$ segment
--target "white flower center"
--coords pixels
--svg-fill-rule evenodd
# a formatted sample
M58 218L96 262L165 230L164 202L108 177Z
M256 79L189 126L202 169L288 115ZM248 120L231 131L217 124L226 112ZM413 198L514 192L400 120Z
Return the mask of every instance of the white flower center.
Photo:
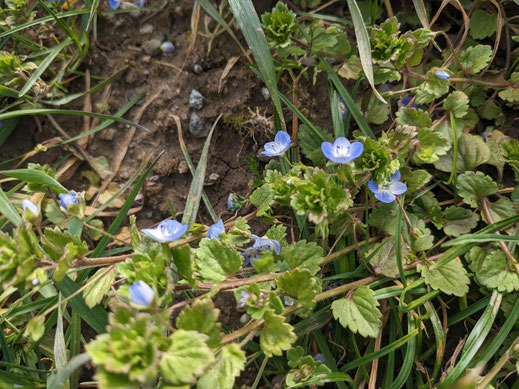
M349 147L347 146L341 145L337 145L339 146L335 146L335 150L334 151L335 157L347 157L349 153Z

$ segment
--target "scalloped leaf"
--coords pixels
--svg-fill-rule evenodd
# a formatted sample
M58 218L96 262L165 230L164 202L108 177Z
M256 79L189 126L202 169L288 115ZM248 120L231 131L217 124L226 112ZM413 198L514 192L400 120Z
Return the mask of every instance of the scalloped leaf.
M439 290L444 293L461 297L468 293L470 281L463 265L460 260L453 260L435 269L431 269L427 264L420 264L416 267L420 272L426 283L434 289Z
M306 307L311 309L317 304L313 300L317 292L317 282L315 278L308 269L295 269L284 274L284 275L276 280L276 285L290 296L298 300Z
M245 352L241 350L237 344L230 344L224 346L217 358L215 366L213 367L198 380L197 385L197 389L232 389L234 384L235 379L240 373L244 369L246 360Z
M262 350L267 357L271 357L273 355L282 355L283 351L291 349L293 344L297 339L292 326L288 323L284 322L285 318L283 316L275 314L271 309L267 309L263 317L265 321L265 325L261 332L260 339L260 345Z

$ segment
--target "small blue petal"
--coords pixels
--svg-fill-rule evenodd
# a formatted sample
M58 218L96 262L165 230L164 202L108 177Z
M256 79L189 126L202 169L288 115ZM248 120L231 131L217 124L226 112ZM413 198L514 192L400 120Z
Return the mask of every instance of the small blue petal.
M164 41L160 46L160 50L165 53L171 53L175 50L175 46L169 41Z
M179 239L186 232L189 227L188 225L184 225L175 220L166 220L158 224L156 229L143 229L140 231L154 240L160 242L170 242Z
M122 0L109 0L109 5L112 10L117 10L120 6L122 2Z
M319 361L324 364L326 365L326 362L324 356L320 353L319 353L315 355L314 354L313 358L315 361Z
M379 185L374 183L372 180L369 180L368 183L368 188L371 189L369 190L375 194L377 194L379 191Z
M39 215L39 211L38 207L34 204L28 199L23 199L22 203L22 207L24 212L28 209L30 212L37 216Z
M276 134L274 142L269 142L264 145L265 151L260 152L264 155L271 157L279 156L286 152L292 142L290 137L288 133L284 131L280 131Z
M397 105L400 107L408 107L410 103L413 98L413 96L407 96L402 99L397 100ZM420 106L414 103L410 105L411 108L415 108L416 109L420 108Z
M253 246L253 248L259 249L263 249L269 251L274 252L278 255L280 254L281 250L281 248L280 243L276 240L272 240L268 238L261 238L257 239Z
M355 142L351 144L350 149L350 156L352 159L352 160L357 158L362 155L363 150L364 146L363 143L359 142Z
M407 186L405 183L399 182L392 182L389 186L389 190L392 194L396 195L400 195L406 192L407 190Z
M333 151L333 147L332 143L328 142L323 142L321 145L321 149L323 153L326 158L332 160L333 157L334 159Z
M232 193L230 193L227 200L227 206L228 210L234 211L238 210L241 206L240 202L238 201L238 197L236 194Z
M138 305L145 306L149 306L153 300L154 296L154 291L149 285L142 281L138 281L129 287L130 296L133 302Z
M285 306L293 306L294 302L294 300L289 296L284 296L284 302Z
M401 177L401 174L399 170L398 169L395 173L391 174L390 179L391 183L392 182L400 181Z
M348 107L342 96L339 96L340 101L339 104L339 111L341 114L342 119L344 120L348 111Z
M382 190L375 194L375 198L376 198L380 201L385 203L389 203L393 202L396 198L396 196L387 190Z
M135 2L137 6L137 7L141 8L145 6L145 0L136 0Z
M437 70L436 73L436 75L438 79L447 80L451 77L450 76L445 70Z
M211 226L210 226L207 234L207 238L212 239L210 238L214 238L218 240L220 239L220 234L225 233L225 230L224 225L222 219L219 219L219 221Z
M79 199L79 197L77 193L73 191L69 191L68 193L60 194L57 196L59 197L61 201L60 202L61 206L65 209L67 209L69 205L76 204L78 203Z

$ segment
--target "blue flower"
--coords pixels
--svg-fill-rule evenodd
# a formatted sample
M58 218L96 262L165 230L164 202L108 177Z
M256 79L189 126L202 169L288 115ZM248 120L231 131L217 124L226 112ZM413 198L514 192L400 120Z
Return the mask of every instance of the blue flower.
M230 193L227 200L227 206L228 210L235 211L239 210L241 208L241 204L238 200L238 196L236 194L232 193Z
M450 75L444 70L437 70L436 73L436 77L439 79L444 80L448 80L450 77Z
M294 300L289 296L284 296L284 302L285 306L293 306L294 302Z
M260 152L263 154L270 157L279 156L286 152L292 142L290 136L286 131L280 131L276 134L274 142L269 142L264 145L265 151Z
M164 220L154 229L142 229L141 232L145 234L154 240L160 242L170 242L179 239L187 230L189 226L188 225L184 225L175 220Z
M66 210L67 210L69 205L73 205L78 203L79 199L79 195L74 191L69 191L68 193L60 194L58 195L61 201L60 202L61 206Z
M340 101L339 104L339 111L341 114L342 119L344 120L348 111L348 107L342 96L339 96Z
M169 41L164 41L160 46L160 50L165 53L171 53L175 50L175 46Z
M145 0L136 0L135 3L138 8L141 8L145 6Z
M138 305L145 306L149 306L153 300L154 296L154 291L149 285L142 281L137 281L133 284L129 288L130 295L133 302Z
M375 194L375 198L385 203L391 203L396 199L396 195L401 195L407 191L407 184L400 182L401 174L398 170L390 176L390 181L383 184L375 184L371 179L368 183L368 188Z
M245 252L241 253L244 258L244 265L247 266L251 265L253 260L257 260L261 258L262 252L263 251L275 252L278 255L280 255L281 249L280 243L276 240L272 240L268 238L261 238L253 234L252 237L255 241L254 245Z
M321 353L319 353L315 355L314 354L313 358L315 361L319 361L325 365L327 365L324 357Z
M400 107L408 107L409 105L409 104L413 98L413 96L407 96L402 99L397 100L397 105ZM414 103L410 105L411 108L415 108L416 109L420 108L420 106Z
M116 10L121 6L122 0L109 0L109 5L112 10Z
M40 215L39 214L39 208L28 199L23 199L22 204L23 211L25 212L27 209L36 216Z
M218 240L220 239L220 234L225 233L225 230L224 225L222 219L219 219L219 221L211 226L210 226L207 234L207 238L212 239L210 238L214 238Z
M363 150L363 144L359 142L350 143L345 137L338 137L333 144L329 142L322 142L321 149L324 155L331 161L343 164L347 163L357 158L362 154Z
M240 306L243 307L245 306L248 298L249 298L250 294L247 292L243 290L242 292L241 290Z

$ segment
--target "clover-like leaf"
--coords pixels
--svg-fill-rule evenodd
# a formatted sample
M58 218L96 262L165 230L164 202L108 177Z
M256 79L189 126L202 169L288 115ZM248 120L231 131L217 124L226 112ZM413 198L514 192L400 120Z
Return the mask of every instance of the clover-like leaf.
M187 307L181 312L176 321L176 325L178 329L191 330L204 334L208 336L207 344L214 349L220 347L222 335L221 328L221 324L217 321L219 313L219 310L215 308L213 302L209 299L204 300L199 300L194 302L191 307Z
M204 373L207 368L214 362L214 355L206 342L209 338L205 335L194 331L190 331L179 329L170 335L170 346L164 353L160 361L159 366L161 374L165 381L173 385L179 385L194 384L197 377Z
M461 235L469 233L472 229L476 227L479 220L479 215L470 211L470 210L462 208L455 206L450 206L445 210L444 217L444 224L443 228L446 235L457 237Z
M417 269L424 278L426 283L434 289L439 290L447 294L462 297L468 292L470 281L467 275L467 272L460 260L453 260L437 268L432 269L426 264L418 264Z
M298 268L303 269L309 269L312 275L317 273L319 270L319 264L322 262L324 253L323 249L314 242L306 242L306 240L300 240L300 241L284 247L282 249L281 255L283 258L292 269Z
M377 337L380 327L380 319L382 315L378 308L379 304L375 297L374 293L368 286L361 286L352 293L348 293L346 297L334 301L331 306L334 318L340 322L343 327L348 328L353 332L365 337L369 336L373 338Z
M441 155L445 155L451 147L448 140L442 133L433 130L429 128L422 128L418 133L418 139L420 143L416 154L420 161L427 163L433 163L437 161Z
M444 100L443 105L443 109L446 111L451 111L456 118L463 118L468 112L469 105L469 101L468 96L464 93L460 91L454 91Z
M458 156L456 166L456 171L462 173L469 170L473 170L478 166L487 162L491 155L489 147L480 136L472 135L464 132L460 137L458 143ZM443 156L436 162L434 164L437 169L447 172L449 172L453 169L452 158L452 149L447 154Z
M245 352L240 349L239 345L235 344L230 344L224 346L218 356L214 366L202 376L198 379L197 386L198 389L232 389L236 378L244 368L246 360Z
M474 250L469 253L472 259L471 268L476 274L476 281L481 285L491 289L496 289L501 292L508 292L508 293L519 290L519 277L515 271L512 264L509 264L505 254L500 250L495 250L488 254L487 254L482 250Z
M271 310L267 309L263 317L265 321L265 325L261 332L260 339L260 345L262 350L267 357L274 355L282 355L282 352L291 349L293 344L297 339L292 326L289 324L284 322L284 317L276 314Z
M229 277L235 274L242 265L242 258L235 249L215 239L203 239L200 244L199 248L195 250L197 261L197 267L200 274L203 279L210 282L220 282L224 281Z
M313 300L317 292L317 282L315 278L308 269L300 269L296 268L290 272L285 273L284 275L276 280L277 286L291 297L295 298L305 306L311 309L315 306L316 302Z
M472 74L478 73L486 67L491 58L492 54L492 50L491 46L487 45L477 45L468 48L463 52L459 56L460 61L462 66Z
M487 38L491 36L496 32L497 28L497 17L495 14L491 14L481 9L476 9L472 14L470 20L470 33L473 39L477 39L479 40Z
M479 172L467 172L459 176L456 184L456 188L459 194L467 204L474 208L478 207L478 203L485 197L496 193L498 189L497 184L488 176L483 173L478 171Z
M274 194L267 185L264 185L254 191L250 197L250 202L258 208L257 212L257 216L263 216L269 211L271 206L274 202Z

